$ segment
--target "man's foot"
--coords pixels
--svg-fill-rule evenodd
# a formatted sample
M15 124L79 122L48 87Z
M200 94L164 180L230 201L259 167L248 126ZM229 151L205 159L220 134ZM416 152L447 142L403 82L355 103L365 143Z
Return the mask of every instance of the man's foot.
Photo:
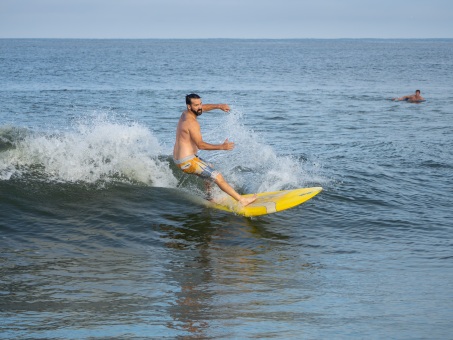
M257 199L257 194L254 195L250 197L244 197L242 196L240 200L239 199L239 203L243 206L246 206L253 202Z

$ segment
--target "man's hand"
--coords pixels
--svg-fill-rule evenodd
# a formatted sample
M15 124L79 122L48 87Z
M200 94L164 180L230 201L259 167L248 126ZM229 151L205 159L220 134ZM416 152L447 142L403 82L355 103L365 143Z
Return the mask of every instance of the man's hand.
M229 112L230 110L230 108L228 104L219 104L219 109L225 112Z
M223 150L232 150L235 146L234 142L229 142L228 138L227 138L222 145L223 146Z

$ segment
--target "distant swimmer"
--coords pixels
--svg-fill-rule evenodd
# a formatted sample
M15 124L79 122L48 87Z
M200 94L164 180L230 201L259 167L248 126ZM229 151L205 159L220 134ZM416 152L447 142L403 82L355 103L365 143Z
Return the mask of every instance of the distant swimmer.
M209 163L200 158L197 154L199 150L232 150L235 145L227 139L221 144L209 144L203 140L199 123L196 118L204 112L219 109L225 112L230 112L230 107L226 104L203 104L199 95L195 94L190 94L186 96L186 103L187 109L182 114L177 125L175 146L174 144L173 158L176 165L184 172L190 174L194 174L204 179L207 185L209 195L210 186L210 182L216 183L220 189L232 197L241 204L245 206L256 200L256 195L249 197L245 197L236 192L224 179L222 175Z
M421 102L425 100L420 94L420 90L416 90L415 93L416 94L404 96L399 98L393 98L393 101L405 101L413 103Z

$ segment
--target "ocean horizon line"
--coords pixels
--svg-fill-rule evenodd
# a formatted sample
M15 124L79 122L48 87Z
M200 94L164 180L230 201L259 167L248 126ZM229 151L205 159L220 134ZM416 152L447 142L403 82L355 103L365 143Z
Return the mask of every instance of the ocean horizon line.
M424 40L422 41L431 40L453 40L453 37L441 37L419 38L386 38L364 37L358 38L352 37L330 38L254 38L250 37L246 38L230 38L226 37L206 38L208 37L202 38L203 37L197 38L160 38L156 37L142 38L135 38L131 37L127 38L112 37L108 38L102 37L0 37L0 40L185 40L183 41L192 40L261 40L259 41L266 40Z

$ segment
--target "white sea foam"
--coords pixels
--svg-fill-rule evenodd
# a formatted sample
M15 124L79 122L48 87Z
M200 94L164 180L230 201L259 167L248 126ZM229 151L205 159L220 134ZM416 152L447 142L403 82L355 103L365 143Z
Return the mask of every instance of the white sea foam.
M84 182L89 183L117 181L139 182L148 185L166 187L175 187L177 181L172 172L167 161L158 159L162 149L157 139L148 128L137 123L125 123L103 115L96 115L82 118L72 126L70 130L64 132L48 133L28 133L22 138L13 141L14 147L0 153L0 178L6 180L26 174L35 175L48 180L63 182Z
M220 143L227 137L235 143L235 149L230 152L220 151L205 153L207 159L212 161L219 170L223 173L225 178L236 187L240 187L244 192L255 192L274 191L302 187L320 180L317 174L317 165L307 164L299 158L291 156L278 155L274 149L257 133L243 124L243 113L237 109L232 109L229 114L202 122L204 139L209 142Z
M104 114L84 115L71 125L67 131L50 133L23 131L19 134L10 132L2 134L12 136L6 141L14 146L0 153L0 179L5 180L25 176L32 176L59 182L105 183L115 181L122 181L162 187L175 187L179 184L170 167L168 155L163 154L162 146L149 128L141 124L120 119ZM324 181L318 175L317 166L294 157L278 155L275 151L259 134L243 124L244 118L240 110L234 109L230 113L213 117L202 117L200 121L204 138L207 142L220 143L227 137L237 145L232 152L218 151L201 152L201 156L212 162L217 169L221 171L227 181L240 192L258 192L282 190L300 187ZM183 188L188 185L190 191L197 190L192 181L184 180L190 176L183 174Z

